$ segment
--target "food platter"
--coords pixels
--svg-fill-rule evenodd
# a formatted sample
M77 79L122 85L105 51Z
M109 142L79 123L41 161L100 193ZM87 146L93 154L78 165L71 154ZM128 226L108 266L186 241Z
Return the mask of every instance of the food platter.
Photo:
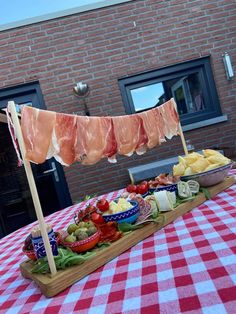
M125 235L118 240L114 242L109 246L97 252L96 253L96 258L87 259L82 265L72 266L67 269L58 271L53 277L51 274L34 274L31 272L33 265L33 263L30 259L20 264L20 269L23 276L32 280L38 285L41 291L46 297L50 297L54 296L103 265L144 239L180 217L206 201L206 197L203 193L199 193L193 200L179 205L172 211L161 214L162 219L157 223L148 223L141 228L133 231ZM235 177L229 176L222 182L208 189L211 196L212 197L217 194L226 189L235 183Z
M39 198L30 163L31 158L27 158L25 142L22 131L15 108L14 102L9 102L9 110L11 117L10 119L8 115L8 122L11 127L15 128L15 134L11 133L15 147L18 156L22 155L22 160L24 165L32 196L36 213L38 219L40 235L43 241L46 257L42 259L38 257L37 261L40 267L43 262L47 264L49 273L45 272L40 274L33 272L34 261L30 260L23 262L20 266L21 273L26 278L32 279L39 287L43 294L48 297L54 296L85 276L96 270L98 268L144 239L194 208L204 202L207 196L203 193L199 193L193 196L191 191L191 197L185 200L185 202L173 208L173 195L175 199L175 192L166 191L166 190L154 192L154 197L160 200L160 194L164 203L169 206L158 209L162 212L157 215L157 219L146 220L139 225L138 228L131 228L128 232L119 230L114 233L115 237L108 246L102 249L91 247L92 252L86 251L87 257L89 254L89 259L77 255L76 258L83 258L83 264L77 265L73 264L69 264L67 270L61 262L61 268L57 268L56 260L58 256L53 257L53 252L49 240L49 234L44 219ZM174 135L180 135L182 142L186 158L189 157L175 105L173 98L172 100L161 106L163 113L170 113L174 119ZM226 177L222 182L209 188L209 193L213 196L231 186L234 182L234 177ZM99 235L99 231L92 236L87 233L88 239L85 244L93 246L97 240L96 236ZM98 223L98 218L103 219L102 215L96 212L90 212L93 217ZM74 241L79 242L81 234L79 231L77 236L73 235ZM144 189L143 183L139 188L139 193L143 195ZM166 130L166 137L168 134L167 119L163 126ZM184 195L185 184L189 183L181 183L182 193ZM110 224L114 227L115 221L105 223ZM82 116L77 118L81 120L85 120ZM19 143L20 152L16 149ZM181 164L177 169L184 168ZM100 207L107 204L100 203ZM103 234L102 227L102 223L100 230ZM83 236L88 232L83 231ZM18 143L14 142L17 137ZM207 164L206 159L203 164ZM30 151L35 153L34 149ZM38 117L38 113L34 116ZM68 152L67 148L64 152ZM144 201L142 197L140 201ZM72 117L73 121L76 118ZM50 139L46 139L50 142Z

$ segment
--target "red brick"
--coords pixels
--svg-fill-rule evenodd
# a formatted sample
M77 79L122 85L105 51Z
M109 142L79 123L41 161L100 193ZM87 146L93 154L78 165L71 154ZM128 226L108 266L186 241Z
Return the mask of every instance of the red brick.
M0 83L0 88L19 84L39 79L47 109L72 113L85 114L78 100L72 93L72 88L76 81L86 81L90 86L91 91L87 100L89 109L93 115L120 115L125 114L117 79L159 68L207 55L211 55L211 61L219 98L223 112L228 114L230 122L225 122L218 125L191 131L185 133L187 138L192 137L196 148L202 149L207 146L215 146L223 143L226 147L234 144L234 133L236 118L233 111L234 103L235 80L226 81L221 55L225 51L229 51L234 62L236 55L236 48L232 38L236 26L234 8L232 1L228 0L212 4L204 1L190 2L179 0L177 4L172 2L166 3L153 0L133 1L96 10L76 14L19 28L6 31L0 33L0 75L3 79ZM156 148L142 156L134 156L130 158L118 156L118 164L111 165L105 160L101 161L98 165L87 167L77 164L65 169L67 179L73 199L78 199L87 194L96 193L100 194L106 191L122 187L129 182L127 168L139 164L143 164L182 153L181 141L177 138ZM60 92L55 93L55 89L60 85Z

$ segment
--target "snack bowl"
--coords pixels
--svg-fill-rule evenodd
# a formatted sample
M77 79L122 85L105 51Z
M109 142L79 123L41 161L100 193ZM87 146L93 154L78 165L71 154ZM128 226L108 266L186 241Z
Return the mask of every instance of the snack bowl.
M139 205L137 201L130 200L129 202L130 202L132 206L130 209L116 213L112 214L105 214L104 212L103 217L105 222L109 222L114 221L118 223L124 223L122 222L130 223L134 223L137 219L139 217L140 213Z
M202 187L207 187L215 185L223 181L226 177L230 169L232 168L233 162L232 162L228 164L211 170L195 174L192 175L182 176L179 178L183 181L194 180L198 182Z
M35 261L37 260L36 255L33 249L31 250L27 250L27 249L23 247L23 249L22 250L27 257L32 260Z
M159 191L161 191L165 190L171 192L177 192L177 183L173 183L175 184L165 185L167 186L161 186L154 188L149 188L149 192L151 193Z
M34 261L38 260L37 259L32 242L31 237L29 234L26 239L27 242L28 240L28 244L26 247L25 243L22 249L23 253L30 259ZM61 234L59 232L55 232L56 242L57 240L57 245L60 245L61 241Z
M74 252L75 252L79 253L87 251L93 248L99 241L101 233L98 229L97 232L85 239L73 242L68 242L64 240L68 234L67 232L64 232L62 236L61 244L65 247L71 248L70 249Z

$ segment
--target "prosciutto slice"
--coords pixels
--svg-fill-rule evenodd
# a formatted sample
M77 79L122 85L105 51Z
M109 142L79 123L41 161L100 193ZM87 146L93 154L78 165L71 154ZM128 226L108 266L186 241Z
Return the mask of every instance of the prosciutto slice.
M107 157L110 162L116 162L115 157L117 150L117 146L114 134L113 123L111 117L95 117L81 116L77 116L77 133L75 146L75 150L76 160L80 162L85 165L91 165L96 163L102 158Z
M138 114L142 120L143 122L143 126L148 139L147 146L149 149L153 148L158 145L165 141L165 138L163 130L163 120L158 109L154 107L154 109L149 110Z
M35 163L43 163L46 159L47 153L50 145L54 124L55 126L56 113L51 111L41 110L27 106L23 106L21 119L21 123L22 133L25 145L26 151L25 158Z
M77 124L75 115L64 114L62 113L57 113L55 123L52 134L51 143L47 155L47 159L54 157L59 162L63 165L68 166L72 164L75 160L75 145L77 132L76 131L76 126Z
M178 135L179 133L178 129L179 125L179 118L174 105L174 101L175 100L171 99L157 108L163 120L163 128L164 134L167 139L171 139L174 135Z
M59 113L23 106L22 113L21 126L26 149L26 158L35 163L42 163L47 159L53 157L62 164L67 166L72 164L74 161L78 161L85 165L91 165L96 163L102 158L107 157L110 162L116 162L115 153L127 156L131 156L135 150L137 154L142 154L146 152L147 148L152 148L164 142L166 138L171 139L174 135L178 135L179 127L179 118L175 106L174 99L171 100L151 110L137 114L113 117L97 117L79 116Z
M131 156L135 150L139 154L143 154L146 150L146 145L148 141L148 138L144 129L142 120L139 115L135 114L131 115L112 117L114 127L114 131L115 137L117 144L117 152L121 155Z

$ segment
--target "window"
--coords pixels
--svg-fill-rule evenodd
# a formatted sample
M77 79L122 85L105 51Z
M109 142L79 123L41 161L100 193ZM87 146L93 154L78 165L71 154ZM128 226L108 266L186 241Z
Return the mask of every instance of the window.
M13 100L16 104L21 105L30 105L38 108L45 109L45 107L43 97L40 86L38 82L31 82L33 83L29 83L13 87L9 87L1 89L0 90L0 110L3 108L7 107L7 104L9 100Z
M119 80L119 84L126 111L129 114L146 110L160 105L172 97L175 99L180 117L182 125L188 125L197 122L221 116L222 114L213 77L209 57L203 58L171 66L137 75Z

